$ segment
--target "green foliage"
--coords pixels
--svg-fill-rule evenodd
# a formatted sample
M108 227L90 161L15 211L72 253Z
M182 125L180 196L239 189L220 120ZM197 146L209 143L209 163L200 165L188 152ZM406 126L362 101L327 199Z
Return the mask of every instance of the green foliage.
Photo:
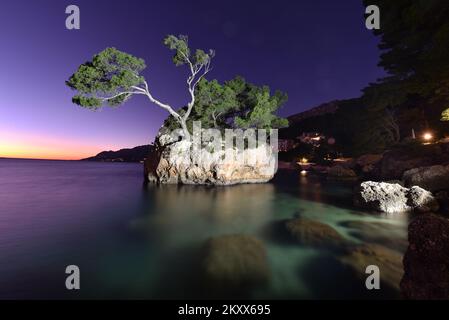
M199 68L203 65L209 62L215 53L212 49L207 53L200 49L196 50L192 56L191 51L188 42L188 37L184 35L175 36L173 35L168 35L163 42L169 49L175 51L175 53L173 57L173 61L176 66L180 66L191 63L194 68Z
M258 87L252 84L248 84L245 96L245 100L243 101L242 108L244 110L243 115L235 118L235 125L240 128L260 128L269 129L273 127L278 128L288 126L288 120L278 117L274 114L288 99L287 95L277 90L274 95L271 95L269 86Z
M379 108L402 105L415 96L425 98L429 103L438 102L445 103L449 102L449 7L446 0L428 0L424 1L408 0L364 0L366 5L375 4L379 6L382 14L381 23L381 29L374 31L376 35L380 36L381 40L379 47L382 51L380 65L389 73L388 77L372 85L365 90L366 100L370 105Z
M170 50L174 50L175 52L173 59L174 64L177 66L183 65L183 64L187 63L187 59L190 55L190 50L188 46L188 40L187 36L179 35L181 36L177 37L173 35L170 35L165 38L163 42Z
M78 69L69 79L66 84L79 93L71 99L74 103L87 108L94 109L98 109L105 103L111 106L120 105L132 95L126 93L134 86L141 84L144 79L138 74L146 68L145 61L128 54L120 51L114 48L108 48L93 57L92 61L87 62L81 65Z
M413 128L417 133L429 127L437 133L440 125L440 120L449 120L449 109L440 114L449 104L449 8L447 0L364 0L365 5L378 5L381 12L381 29L374 32L380 37L381 58L379 64L388 72L387 76L366 88L361 99L339 101L337 112L310 118L292 125L286 131L286 137L292 139L304 132L319 132L335 138L337 151L347 155L356 156L366 153L377 153L393 147L398 144L398 140L410 136Z
M388 76L365 88L362 102L365 112L369 115L366 119L362 117L359 121L367 125L365 131L366 141L361 140L359 146L368 144L379 149L389 147L393 144L389 130L385 130L385 124L391 122L389 117L385 115L387 110L394 108L399 115L397 125L400 129L403 137L410 135L411 129L417 129L430 126L438 130L441 111L449 102L449 7L446 0L364 0L365 5L378 5L381 12L381 29L373 31L381 40L379 46L381 53L379 65L387 71ZM413 125L409 120L413 118Z
M215 80L209 81L205 79L201 80L196 88L195 94L196 98L192 113L189 118L188 127L191 128L193 121L200 121L203 128L217 128L221 129L228 128L264 128L268 129L273 128L280 128L288 126L288 120L274 115L278 110L287 100L287 95L279 91L272 95L268 86L259 87L248 82L243 78L238 76L233 79L222 84ZM171 115L165 122L164 127L174 129L180 127ZM182 108L179 112L183 115L186 108Z
M72 98L72 102L75 104L92 109L96 109L101 107L102 105L102 100L97 98L80 95L76 95Z
M78 91L71 101L81 106L92 109L98 109L105 103L111 106L121 105L135 94L144 94L154 103L168 111L171 115L165 122L164 127L169 129L182 128L187 137L194 121L201 121L203 128L230 128L234 127L247 128L276 128L288 125L288 121L276 116L275 112L287 101L287 95L277 91L273 96L267 86L261 87L248 83L242 77L237 77L221 85L217 80L209 81L203 77L210 71L210 63L215 53L211 49L208 53L199 49L193 52L189 47L187 36L179 36L169 35L164 39L164 43L169 49L174 51L173 61L176 66L188 65L190 72L187 82L189 91L192 95L192 99L186 107L176 111L170 106L155 99L149 91L147 83L140 73L146 68L145 61L113 48L108 48L93 57L91 61L82 64L66 83L71 89Z
M219 84L217 80L207 81L206 79L202 79L196 89L196 102L193 109L195 114L198 115L196 120L202 122L202 126L206 128L214 128L225 127L226 115L233 110L240 108L236 92L229 86Z
M449 121L449 108L445 110L442 113L441 117L441 121Z

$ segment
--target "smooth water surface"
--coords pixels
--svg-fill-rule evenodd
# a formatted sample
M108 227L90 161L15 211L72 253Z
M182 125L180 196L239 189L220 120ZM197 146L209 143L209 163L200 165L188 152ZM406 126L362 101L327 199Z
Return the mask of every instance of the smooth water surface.
M204 244L209 238L224 235L241 234L253 236L261 240L266 248L270 273L268 282L244 292L237 290L229 298L279 299L364 298L399 298L395 282L389 290L369 291L365 288L366 274L342 262L352 250L347 248L317 248L284 241L282 235L271 232L272 226L281 221L297 217L304 217L328 224L337 230L353 248L369 243L378 244L398 253L399 260L406 247L406 229L409 217L405 215L383 216L360 212L352 208L352 186L309 176L304 178L295 171L280 171L274 181L267 184L224 187L174 186L144 186L142 164L134 164L0 159L0 298L92 298L161 299L207 298L211 296L202 284L201 254ZM65 287L65 268L69 265L78 265L81 272L81 291L68 291ZM385 271L390 272L393 267L387 265ZM400 265L401 261L392 261L394 265Z

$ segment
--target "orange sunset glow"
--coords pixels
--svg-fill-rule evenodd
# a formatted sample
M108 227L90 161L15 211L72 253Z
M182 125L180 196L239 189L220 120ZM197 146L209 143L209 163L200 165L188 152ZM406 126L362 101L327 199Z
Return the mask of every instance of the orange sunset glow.
M83 142L74 140L67 140L62 138L58 138L46 136L40 136L24 133L20 133L2 132L0 129L0 157L11 158L42 159L67 160L77 160L89 157L95 155L103 150L101 147L87 144Z

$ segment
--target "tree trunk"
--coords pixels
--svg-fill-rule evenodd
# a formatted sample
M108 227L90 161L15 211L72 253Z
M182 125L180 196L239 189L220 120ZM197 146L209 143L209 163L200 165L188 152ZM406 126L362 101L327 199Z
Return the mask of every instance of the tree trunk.
M179 122L182 128L184 135L184 139L190 141L191 139L190 133L189 133L186 122L185 120L181 118L180 120L179 118Z

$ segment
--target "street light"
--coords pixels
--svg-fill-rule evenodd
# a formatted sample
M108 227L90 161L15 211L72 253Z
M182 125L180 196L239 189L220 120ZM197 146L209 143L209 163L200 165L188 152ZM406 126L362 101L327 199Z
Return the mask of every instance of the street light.
M433 136L432 133L428 132L427 132L423 134L423 137L424 141L429 142L433 140Z

